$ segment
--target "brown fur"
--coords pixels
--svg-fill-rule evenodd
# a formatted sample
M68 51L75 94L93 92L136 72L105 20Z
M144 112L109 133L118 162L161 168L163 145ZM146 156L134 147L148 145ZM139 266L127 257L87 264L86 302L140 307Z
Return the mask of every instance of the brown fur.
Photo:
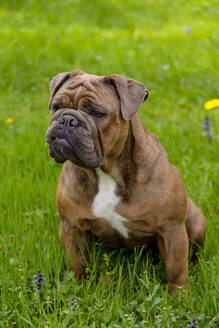
M86 243L88 233L92 233L106 241L109 246L117 248L124 247L130 248L139 245L149 245L156 240L158 246L164 260L168 281L168 288L173 293L178 285L188 289L188 254L189 240L203 246L205 237L205 219L201 212L187 196L181 177L178 171L168 160L167 154L157 138L145 128L139 117L136 113L140 105L147 96L147 89L138 82L122 77L115 75L104 77L86 74L80 71L75 71L56 77L53 81L51 91L51 108L56 108L57 103L60 108L68 108L84 110L84 105L89 106L89 100L106 110L109 115L107 119L97 122L98 138L104 157L104 161L101 169L115 180L117 187L117 193L121 198L121 202L113 209L119 214L127 219L126 226L129 232L129 238L125 239L116 231L112 227L108 221L95 217L91 208L94 198L98 191L98 178L94 169L78 166L69 161L64 163L59 179L57 191L57 206L61 218L60 233L61 246L70 250L71 268L79 279L84 274L85 270L84 264L88 258ZM55 115L52 109L51 117L53 121ZM82 250L78 245L78 237L80 239ZM185 219L187 219L187 224L185 227ZM132 97L129 103L130 93Z

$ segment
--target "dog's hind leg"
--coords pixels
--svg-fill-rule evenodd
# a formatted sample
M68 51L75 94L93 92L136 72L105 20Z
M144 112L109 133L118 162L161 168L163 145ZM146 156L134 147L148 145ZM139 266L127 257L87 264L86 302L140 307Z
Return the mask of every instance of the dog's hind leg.
M193 243L196 251L198 251L197 247L198 248L204 246L206 230L206 220L200 209L196 206L190 198L188 198L188 202L186 216L186 228L190 244L190 247ZM197 254L198 253L194 252L194 256L192 257L192 261L196 262L197 258Z

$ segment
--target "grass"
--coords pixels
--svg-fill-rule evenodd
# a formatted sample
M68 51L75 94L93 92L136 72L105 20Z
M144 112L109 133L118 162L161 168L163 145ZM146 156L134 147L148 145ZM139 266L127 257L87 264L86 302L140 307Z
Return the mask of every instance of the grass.
M0 132L0 217L0 327L75 327L108 327L112 328L121 327L186 327L194 316L198 318L200 327L219 327L219 262L218 258L219 240L218 236L219 188L219 111L209 113L214 135L213 141L209 143L202 128L204 116L203 103L209 99L219 97L219 60L218 51L219 37L217 20L219 9L216 0L171 1L97 0L67 0L63 1L41 0L1 0L0 5ZM103 74L118 73L126 75L145 83L151 93L149 99L141 108L140 115L147 127L157 135L167 150L170 161L176 165L182 174L188 193L202 209L208 221L207 239L200 263L195 267L190 264L189 270L190 292L174 300L167 293L163 262L153 263L152 258L141 249L113 251L109 252L101 242L93 245L87 271L88 277L78 287L72 274L66 274L58 237L59 221L55 204L55 195L60 166L50 159L45 141L45 132L49 123L49 81L58 72L71 70L79 68L90 73ZM33 276L39 268L46 277L46 284L39 294L34 287ZM9 116L15 121L11 124L5 124ZM68 308L74 303L73 309Z

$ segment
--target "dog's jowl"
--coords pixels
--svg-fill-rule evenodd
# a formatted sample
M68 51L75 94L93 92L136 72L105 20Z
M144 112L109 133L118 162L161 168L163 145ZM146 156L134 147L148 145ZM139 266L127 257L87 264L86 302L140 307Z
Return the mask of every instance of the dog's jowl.
M187 195L179 172L168 160L167 154L158 139L146 129L139 117L137 112L141 105L148 98L148 91L144 85L132 79L118 75L101 76L91 75L78 70L70 72L61 73L54 77L51 83L51 97L50 102L51 124L47 132L47 139L50 149L50 154L58 163L64 163L59 179L57 191L57 205L61 220L60 229L60 235L61 245L69 250L70 254L71 268L80 280L85 271L85 263L88 258L87 246L91 242L89 238L91 233L103 239L110 246L116 248L124 247L128 248L140 245L150 246L157 245L164 260L168 282L169 291L173 293L178 286L188 289L188 255L189 243L194 243L203 247L205 237L206 221L200 210Z

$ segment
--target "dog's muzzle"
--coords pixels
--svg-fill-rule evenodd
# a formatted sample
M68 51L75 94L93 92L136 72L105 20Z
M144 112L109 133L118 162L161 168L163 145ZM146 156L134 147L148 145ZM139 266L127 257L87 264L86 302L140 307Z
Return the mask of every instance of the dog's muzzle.
M98 136L97 128L95 123L89 115L83 112L70 109L61 109L56 112L52 118L51 126L47 129L46 139L50 148L50 156L54 158L59 164L69 160L78 165L95 168L101 166L103 162L103 157Z

